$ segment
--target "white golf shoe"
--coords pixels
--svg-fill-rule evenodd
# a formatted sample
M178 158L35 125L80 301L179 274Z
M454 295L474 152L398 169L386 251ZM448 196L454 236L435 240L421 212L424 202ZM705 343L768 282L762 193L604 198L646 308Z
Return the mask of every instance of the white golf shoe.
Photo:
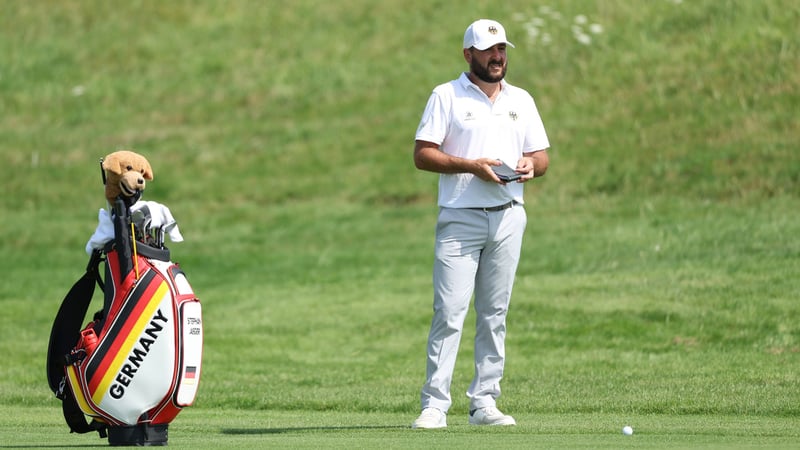
M447 427L446 420L446 414L439 409L428 407L429 408L424 408L418 418L412 423L411 427L414 429L430 429L445 428Z
M499 425L503 426L516 425L515 419L511 416L503 414L500 410L495 407L486 407L475 410L470 413L469 422L472 425Z

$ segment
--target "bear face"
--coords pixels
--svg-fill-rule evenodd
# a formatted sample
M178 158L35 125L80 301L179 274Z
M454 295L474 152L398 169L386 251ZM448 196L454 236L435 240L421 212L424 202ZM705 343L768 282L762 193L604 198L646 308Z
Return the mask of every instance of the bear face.
M103 160L102 164L105 174L105 195L110 204L113 204L117 197L121 196L129 206L140 197L146 186L146 181L153 181L153 170L145 157L132 151L122 150L107 155Z

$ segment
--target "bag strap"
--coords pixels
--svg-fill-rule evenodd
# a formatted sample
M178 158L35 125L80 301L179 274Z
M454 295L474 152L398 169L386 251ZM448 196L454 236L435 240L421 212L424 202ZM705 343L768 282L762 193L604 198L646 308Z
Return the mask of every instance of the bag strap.
M65 387L63 391L65 394L62 400L62 410L65 420L69 427L71 432L82 434L94 431L98 432L100 438L107 438L107 424L93 420L90 422L86 422L86 416L80 408L72 392Z
M95 283L102 286L102 282L99 272L99 265L103 258L102 252L94 251L90 257L85 273L72 287L63 300L52 326L48 348L47 363L47 376L49 385L56 397L62 400L62 408L65 419L72 432L83 433L94 431L98 431L101 437L105 437L105 424L94 421L87 423L85 416L79 407L73 393L67 388L64 369L66 357L79 341L81 329L95 290Z
M104 259L104 253L96 249L91 255L85 273L72 287L63 300L52 326L47 357L47 374L49 386L56 396L62 400L62 412L71 432L82 433L97 431L102 439L107 437L107 424L93 420L87 423L86 416L80 408L72 391L67 386L64 366L69 363L71 350L77 345L81 337L81 329L95 290L95 283L104 291L104 284L99 272L99 265ZM123 278L133 269L131 246L132 237L128 228L130 224L130 205L136 199L128 199L129 203L118 197L112 206L113 210L112 219L115 231L115 244L118 254L120 271Z

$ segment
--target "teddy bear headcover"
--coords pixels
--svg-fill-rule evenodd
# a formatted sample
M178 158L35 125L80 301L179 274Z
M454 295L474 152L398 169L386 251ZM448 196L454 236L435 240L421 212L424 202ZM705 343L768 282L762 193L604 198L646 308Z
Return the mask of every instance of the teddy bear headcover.
M153 171L147 159L143 156L132 151L122 150L107 155L102 162L102 167L104 171L105 191L105 198L113 205L117 197L121 195L126 204L131 205L139 199L146 186L146 181L153 180Z

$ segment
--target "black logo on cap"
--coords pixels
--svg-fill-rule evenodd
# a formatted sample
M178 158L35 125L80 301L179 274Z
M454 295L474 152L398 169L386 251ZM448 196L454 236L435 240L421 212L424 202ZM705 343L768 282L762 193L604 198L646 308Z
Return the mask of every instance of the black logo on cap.
M498 32L497 28L495 26L491 26L488 28L488 32L493 35L496 35Z

